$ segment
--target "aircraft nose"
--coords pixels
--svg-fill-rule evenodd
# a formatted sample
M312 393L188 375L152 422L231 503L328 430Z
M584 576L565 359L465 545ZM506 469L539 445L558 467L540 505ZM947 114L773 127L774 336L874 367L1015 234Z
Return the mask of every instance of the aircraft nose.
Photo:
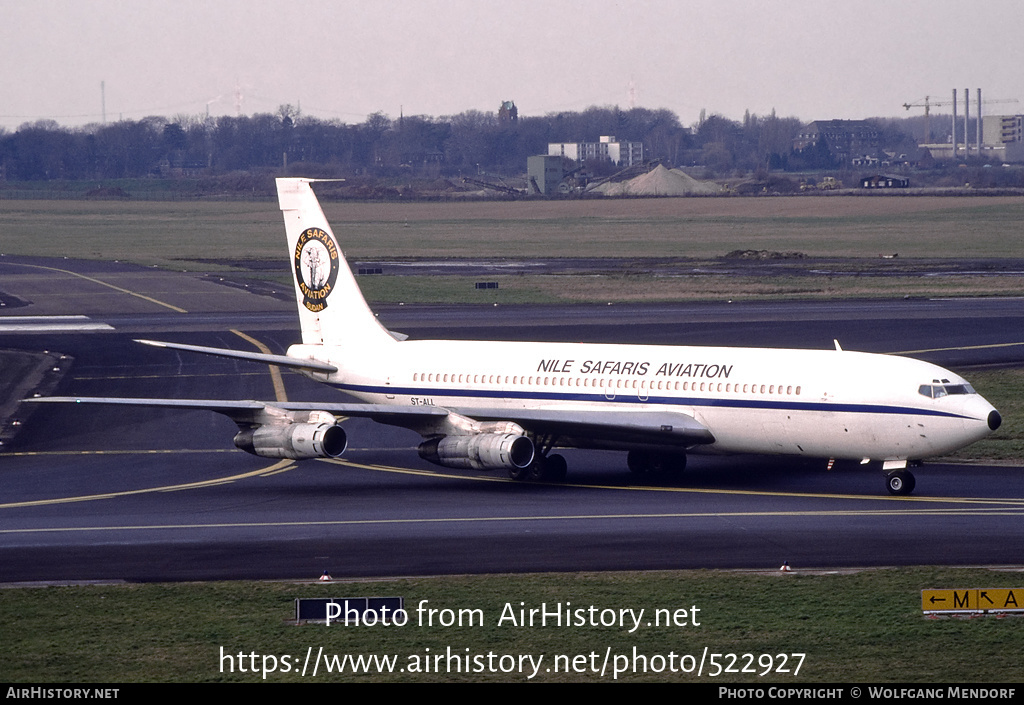
M1000 427L1002 420L1001 416L997 410L993 409L988 415L987 420L988 426L991 431L996 431Z

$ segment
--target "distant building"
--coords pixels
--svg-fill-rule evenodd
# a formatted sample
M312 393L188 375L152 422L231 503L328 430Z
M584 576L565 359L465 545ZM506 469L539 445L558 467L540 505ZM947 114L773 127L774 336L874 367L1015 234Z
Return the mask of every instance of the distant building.
M518 109L513 101L503 101L499 107L498 116L500 122L505 123L516 122L518 119Z
M861 188L909 188L909 179L901 177L877 174L872 176L862 177L861 182Z
M805 126L793 141L793 150L802 151L823 141L833 158L843 163L849 163L851 159L878 153L881 137L877 127L864 120L829 120L827 121L814 121Z
M1024 116L1019 115L999 116L994 115L982 117L983 144L996 145L1024 141Z
M1024 116L1020 115L1000 116L983 116L982 120L983 156L1004 162L1024 162Z
M969 144L970 148L969 153L960 136L955 156L951 142L924 145L935 159L940 160L963 159L967 156L975 157L979 155L983 160L1004 163L1024 163L1024 115L987 115L982 117L982 143L980 155L977 152L973 133Z
M400 161L402 167L411 169L415 174L425 176L435 177L440 174L441 166L444 161L444 155L441 151L433 149L404 152L400 155Z
M611 162L620 166L631 166L644 163L643 142L618 142L614 136L601 136L599 142L569 143L548 143L548 155L564 157L579 163L590 161L600 161Z
M878 156L865 154L861 156L851 158L850 161L851 165L857 167L877 167L881 164L881 160Z
M553 195L559 192L559 186L564 176L563 158L561 156L540 155L527 157L528 178L532 186L536 186L537 191L545 195Z

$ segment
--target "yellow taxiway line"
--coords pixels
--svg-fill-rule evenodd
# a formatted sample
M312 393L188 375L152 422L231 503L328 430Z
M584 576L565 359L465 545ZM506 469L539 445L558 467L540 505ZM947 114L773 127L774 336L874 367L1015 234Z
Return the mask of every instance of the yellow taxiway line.
M179 491L225 484L252 477L277 473L294 467L294 461L285 459L265 468L236 475L194 482L113 492L79 496L16 502L0 504L0 509L60 504L107 499L118 497L151 493Z
M545 486L613 490L694 494L705 494L807 498L920 503L997 505L1024 508L1024 499L928 497L882 495L857 495L826 493L812 493L748 490L632 485L613 485L536 482ZM325 459L324 462L374 471L472 481L500 482L521 484L525 481L502 477L457 475L440 471L416 470L383 465L358 463L341 459ZM828 510L821 510L830 514L835 513Z
M280 402L284 402L288 401L280 368L275 365L269 365L269 369L275 394L276 400ZM245 340L257 348L262 354L272 354L272 351L264 344L260 341L236 329L231 329L231 332Z
M180 313L188 313L185 309L173 305L159 300L155 298L114 285L96 278L72 271L58 268L39 265L16 263L7 263L21 266L58 272L66 274L130 295L164 307Z

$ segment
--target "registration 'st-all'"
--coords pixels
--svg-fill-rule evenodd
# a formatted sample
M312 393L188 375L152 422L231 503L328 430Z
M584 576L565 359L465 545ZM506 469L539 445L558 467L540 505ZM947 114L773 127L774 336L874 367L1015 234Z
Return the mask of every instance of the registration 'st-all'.
M338 417L363 417L417 431L425 438L418 450L424 459L445 467L507 472L514 479L558 481L566 476L566 459L555 448L588 448L627 452L627 466L636 473L673 472L684 468L688 452L770 454L852 460L883 469L889 492L908 495L915 485L907 465L959 449L990 434L1001 425L1000 414L961 377L936 365L903 357L831 349L823 350L524 342L410 340L381 326L366 302L307 178L277 179L303 342L290 347L283 356L141 340L151 345L263 362L290 368L361 400L355 403L54 397L35 401L126 404L211 410L231 417L239 426L235 446L263 457L297 459L340 456L348 443Z

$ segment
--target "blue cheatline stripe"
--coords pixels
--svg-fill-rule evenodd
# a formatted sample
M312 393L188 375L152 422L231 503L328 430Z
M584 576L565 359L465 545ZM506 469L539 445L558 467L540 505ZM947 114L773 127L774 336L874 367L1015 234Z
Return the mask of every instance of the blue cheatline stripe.
M635 395L619 395L609 398L603 394L552 392L452 389L343 384L333 383L334 387L342 391L358 393L393 395L457 397L471 399L517 399L549 402L556 401L700 407L709 407L743 409L768 409L798 411L812 411L928 416L979 420L972 417L945 411L896 405L782 401L751 399L652 396L642 400Z

